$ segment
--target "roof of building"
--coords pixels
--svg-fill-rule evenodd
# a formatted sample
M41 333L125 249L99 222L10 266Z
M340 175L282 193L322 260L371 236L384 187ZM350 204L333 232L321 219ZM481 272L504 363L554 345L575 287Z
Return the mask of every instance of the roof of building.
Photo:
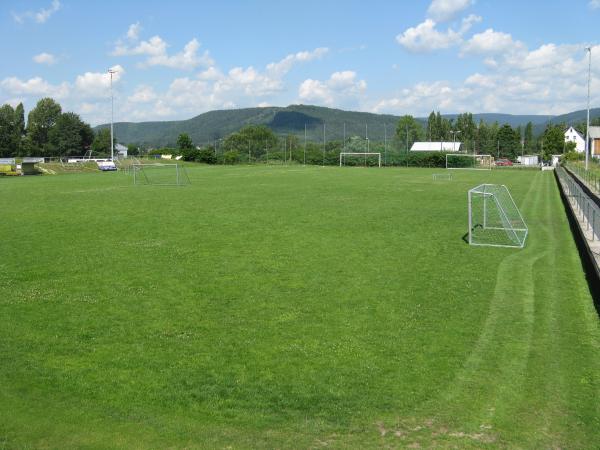
M459 151L461 144L462 143L458 141L454 142L436 142L416 142L411 146L411 151L446 151L450 152L455 151Z
M589 129L589 137L593 139L599 139L600 137L600 126L590 126Z
M584 136L576 129L572 126L570 126L565 132L565 134L570 131L573 130L581 139L585 140Z

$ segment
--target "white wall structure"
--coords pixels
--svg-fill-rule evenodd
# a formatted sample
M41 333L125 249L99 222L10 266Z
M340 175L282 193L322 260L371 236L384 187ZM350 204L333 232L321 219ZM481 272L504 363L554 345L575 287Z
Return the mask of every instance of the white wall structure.
M576 151L582 154L585 150L585 137L581 135L578 131L571 126L564 132L565 142L576 142Z
M538 155L525 155L523 156L519 156L517 157L517 161L521 163L523 165L530 166L534 166L539 164L539 162Z
M447 142L416 142L411 146L411 151L430 151L456 152L460 151L461 144L462 143L458 141L454 142L451 141Z
M114 149L117 153L119 157L124 157L125 159L128 155L128 148L125 146L121 144L117 143L114 147Z

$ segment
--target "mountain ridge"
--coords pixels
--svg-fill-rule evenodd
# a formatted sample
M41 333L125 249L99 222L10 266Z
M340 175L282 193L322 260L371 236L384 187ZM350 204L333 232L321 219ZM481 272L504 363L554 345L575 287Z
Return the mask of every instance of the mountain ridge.
M309 105L290 105L286 107L260 107L209 111L185 120L138 122L114 122L115 136L119 142L158 147L175 145L178 134L187 133L197 145L214 142L247 125L266 125L279 135L294 134L304 138L305 124L307 140L316 141L323 141L323 127L326 140L338 140L343 138L345 129L346 136L359 135L378 141L392 138L395 132L396 125L401 116L357 111L353 111ZM531 121L536 134L540 134L548 123L563 123L570 125L585 121L586 111L580 110L561 115L518 115L499 113L478 113L473 115L475 122L482 120L487 123L497 122L501 125L507 123L513 127L522 126ZM591 117L600 117L600 108L591 109ZM455 119L459 114L443 114L446 119ZM427 117L415 118L426 127ZM110 126L108 123L95 126L96 130Z

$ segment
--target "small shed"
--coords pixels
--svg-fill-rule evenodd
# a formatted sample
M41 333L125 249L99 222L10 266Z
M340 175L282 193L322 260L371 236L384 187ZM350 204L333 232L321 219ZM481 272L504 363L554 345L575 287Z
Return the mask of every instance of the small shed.
M517 159L523 166L535 166L539 164L539 159L538 155L525 155L521 156L518 156Z
M114 146L114 150L116 151L117 155L117 157L123 158L127 158L128 154L128 149L125 145L118 143Z
M37 175L41 174L37 167L35 167L38 162L36 161L31 161L23 160L21 164L21 171L22 175Z

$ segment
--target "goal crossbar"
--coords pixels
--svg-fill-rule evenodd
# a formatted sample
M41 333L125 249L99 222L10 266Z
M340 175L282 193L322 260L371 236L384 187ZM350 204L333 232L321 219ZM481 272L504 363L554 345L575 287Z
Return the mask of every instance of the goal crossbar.
M367 157L372 156L372 157L376 156L378 159L378 167L381 167L381 153L375 152L341 152L340 155L339 164L340 168L343 164L344 158L346 156L362 156L366 158Z

